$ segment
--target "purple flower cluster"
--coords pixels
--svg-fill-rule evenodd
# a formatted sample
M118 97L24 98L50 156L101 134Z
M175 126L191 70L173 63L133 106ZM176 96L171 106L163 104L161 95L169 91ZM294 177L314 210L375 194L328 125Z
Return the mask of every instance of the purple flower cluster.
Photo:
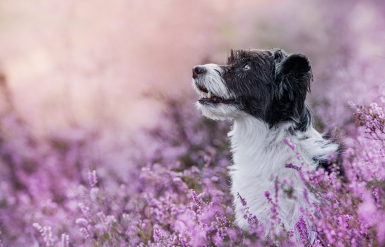
M289 168L294 169L298 171L302 168L292 165L292 163L289 164L287 164L286 163L285 168Z
M245 211L244 218L247 219L248 223L249 223L250 227L254 228L258 226L258 220L255 215L251 214L249 211L249 207L247 207L247 203L245 199L241 197L239 193L238 194L238 198L241 202L243 206Z
M291 148L295 153L298 160L301 160L302 159L300 155L296 150L295 144L292 144L290 140L288 138L284 138L283 140L285 144ZM292 168L291 166L290 168Z
M304 217L300 217L299 221L295 224L297 230L300 234L301 241L305 247L308 243L309 245L308 236L308 235L306 223L303 218Z

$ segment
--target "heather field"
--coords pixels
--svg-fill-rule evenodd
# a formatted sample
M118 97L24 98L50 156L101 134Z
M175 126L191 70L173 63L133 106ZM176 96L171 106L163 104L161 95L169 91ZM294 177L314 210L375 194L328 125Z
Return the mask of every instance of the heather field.
M385 246L385 1L379 0L278 0L274 1L184 0L135 1L131 0L103 1L70 0L57 4L47 0L29 2L0 0L0 246L278 246L295 246L295 236L300 236L303 246ZM211 62L224 64L230 48L282 48L288 52L305 54L312 61L314 80L307 100L313 111L318 131L332 130L340 135L346 148L340 157L329 157L334 170L329 173L319 168L314 174L297 169L307 190L297 191L288 178L277 178L275 191L266 191L265 195L271 206L271 228L269 236L265 236L265 229L248 210L248 202L241 197L235 198L243 203L251 231L245 232L236 226L227 167L232 163L227 135L232 122L215 122L202 117L193 104L198 98L191 88L191 69L194 65ZM293 229L278 230L280 223L278 194L283 192L290 196L302 196L306 199L309 193L315 193L320 199L320 204L301 209L303 215ZM307 221L317 229L318 237L312 245L307 237L309 229ZM295 146L285 140L295 153Z

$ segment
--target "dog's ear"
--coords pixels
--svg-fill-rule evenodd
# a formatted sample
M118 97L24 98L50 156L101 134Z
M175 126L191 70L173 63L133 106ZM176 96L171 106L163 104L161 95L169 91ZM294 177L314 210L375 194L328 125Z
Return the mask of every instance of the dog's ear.
M300 54L293 54L288 56L282 53L283 52L279 50L274 53L274 59L276 64L275 69L275 77L278 88L276 95L280 100L284 95L288 96L290 100L294 100L295 97L302 96L301 98L305 98L307 92L310 92L310 82L312 79L312 71L309 59L305 56Z
M286 56L282 51L283 50L278 49L277 50L273 50L274 57L274 61L276 65L280 63Z

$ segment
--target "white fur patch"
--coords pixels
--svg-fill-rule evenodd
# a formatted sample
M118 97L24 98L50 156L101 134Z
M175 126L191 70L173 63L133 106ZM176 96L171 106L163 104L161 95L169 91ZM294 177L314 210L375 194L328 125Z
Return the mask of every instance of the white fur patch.
M215 64L200 65L205 68L206 72L204 77L192 81L192 86L197 92L200 96L207 96L207 94L203 92L198 89L196 84L197 82L205 87L210 92L215 95L225 99L231 99L235 97L235 95L231 94L228 90L220 74L223 73L222 68ZM211 119L216 120L223 120L230 119L236 117L239 110L235 106L227 104L220 103L216 104L202 104L198 102L194 105L200 110L201 110L203 115Z
M297 167L301 167L301 163L297 158L294 152L283 141L284 138L289 138L292 143L296 145L296 149L303 159L303 162L310 164L309 169L315 170L317 166L311 158L317 156L321 158L326 158L332 152L337 151L338 145L330 143L322 138L321 134L311 127L305 132L299 132L295 135L290 134L289 129L291 125L289 122L270 129L268 125L261 121L247 114L243 115L235 119L233 129L229 134L233 155L234 164L229 169L232 182L231 191L234 197L234 202L237 224L245 230L249 229L249 225L246 219L244 219L243 207L240 201L237 197L238 192L246 201L250 212L256 216L260 223L268 227L272 214L270 210L271 206L265 196L264 192L269 191L273 199L275 194L274 183L277 178L280 182L284 177L292 181L295 190L293 195L297 199L289 198L281 189L279 195L279 213L282 224L288 229L294 229L296 224L301 216L300 207L307 208L308 206L303 196L304 185L300 178L297 170L285 168L285 165L291 163ZM309 193L308 196L310 203L316 203L317 200L313 194Z
M215 105L203 105L198 102L195 104L198 109L201 110L202 114L207 117L214 120L224 120L232 118L237 115L238 112L239 114L239 110L234 106L220 103Z
M235 96L230 94L220 74L221 73L223 72L221 67L215 64L208 64L204 65L200 65L200 66L205 68L206 72L204 77L199 77L199 83L205 86L209 92L213 93L215 95L223 98L226 99L234 98ZM198 91L196 92L200 93L200 91L196 86L194 78L193 80L193 87Z

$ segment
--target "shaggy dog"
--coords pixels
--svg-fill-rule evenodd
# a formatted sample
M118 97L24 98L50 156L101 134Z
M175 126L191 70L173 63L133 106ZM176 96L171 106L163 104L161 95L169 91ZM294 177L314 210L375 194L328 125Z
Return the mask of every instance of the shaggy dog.
M302 193L305 187L300 178L297 170L285 168L286 163L301 168L301 162L309 165L308 169L315 170L321 163L326 161L329 154L337 151L338 145L332 142L315 130L313 126L314 122L309 106L305 103L306 95L310 90L310 83L312 79L312 72L310 63L307 57L299 54L287 54L279 49L269 50L232 50L226 65L209 64L194 66L193 71L193 87L201 97L196 104L204 116L216 120L232 119L233 123L232 129L228 134L231 140L231 147L233 155L233 165L228 169L232 182L231 191L234 198L237 225L246 230L250 227L244 216L244 210L241 202L237 197L238 193L244 198L250 207L249 212L255 215L260 223L265 225L268 230L271 217L270 205L265 195L264 191L269 191L274 195L275 181L285 178L292 181L295 189L293 198L288 196L280 190L279 197L279 214L281 222L286 229L294 229L302 214L299 207L308 208ZM289 139L303 160L299 161L296 154L289 146L284 143L285 138ZM310 204L318 201L313 194L308 194Z

